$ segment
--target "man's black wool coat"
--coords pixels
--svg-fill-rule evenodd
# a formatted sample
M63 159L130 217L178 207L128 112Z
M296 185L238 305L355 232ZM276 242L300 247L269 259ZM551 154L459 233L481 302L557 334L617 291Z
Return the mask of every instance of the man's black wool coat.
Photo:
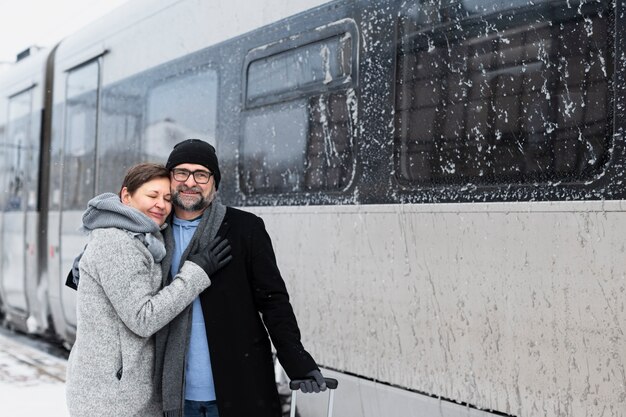
M303 347L300 340L300 333L284 282L278 269L271 241L261 218L251 213L228 207L224 220L218 232L218 236L226 237L231 245L233 259L223 268L211 276L212 285L200 295L205 323L220 417L281 417L281 411L276 387L269 335L276 348L279 361L291 379L301 378L318 366Z

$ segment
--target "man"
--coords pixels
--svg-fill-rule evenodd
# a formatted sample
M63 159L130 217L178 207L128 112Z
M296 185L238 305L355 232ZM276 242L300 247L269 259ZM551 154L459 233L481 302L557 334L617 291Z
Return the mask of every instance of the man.
M318 392L326 389L326 384L315 362L302 346L298 327L284 282L277 267L272 244L261 219L253 214L222 205L216 197L221 177L214 146L197 139L190 139L176 144L165 165L170 171L174 212L169 227L164 232L168 257L163 262L164 276L175 276L179 267L196 246L208 245L218 236L227 240L231 248L232 260L210 277L212 283L193 304L157 335L157 355L163 355L162 388L165 416L196 416L243 417L281 417L281 410L275 380L269 333L276 348L279 360L291 379L309 379L301 387L302 392Z

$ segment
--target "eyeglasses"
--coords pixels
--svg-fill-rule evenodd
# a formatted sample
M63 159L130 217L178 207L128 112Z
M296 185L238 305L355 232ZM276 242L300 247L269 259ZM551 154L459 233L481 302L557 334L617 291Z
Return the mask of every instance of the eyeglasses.
M194 179L197 184L204 184L208 183L213 173L209 171L199 170L194 171L190 171L186 169L177 168L172 170L173 177L176 181L183 182L187 181L190 175L193 175Z

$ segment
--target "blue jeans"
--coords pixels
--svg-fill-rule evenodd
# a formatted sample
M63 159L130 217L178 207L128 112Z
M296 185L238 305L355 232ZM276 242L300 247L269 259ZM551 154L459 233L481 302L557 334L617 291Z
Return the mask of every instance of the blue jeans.
M184 417L219 417L217 403L216 401L199 401L185 400L184 411Z

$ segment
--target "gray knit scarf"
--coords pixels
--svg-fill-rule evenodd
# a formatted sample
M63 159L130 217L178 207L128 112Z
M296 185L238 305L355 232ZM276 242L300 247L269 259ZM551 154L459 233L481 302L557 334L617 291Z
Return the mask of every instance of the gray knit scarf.
M88 202L88 206L82 217L82 225L81 230L88 233L95 229L113 227L125 230L132 236L138 238L146 247L150 252L157 263L162 261L165 256L165 247L163 243L159 238L161 227L146 215L138 210L122 203L118 195L111 193L104 193L93 198Z
M165 327L156 334L156 360L155 381L157 388L162 392L164 415L168 417L182 417L184 409L184 385L186 356L191 330L191 318L192 306L190 305ZM216 236L226 213L226 208L216 197L205 211L194 235L188 246L185 250L180 261L181 267L189 254L199 247L206 247L211 240ZM172 228L168 228L164 231L166 250L166 256L161 265L164 279L163 286L168 285L172 278L170 272L174 243Z

